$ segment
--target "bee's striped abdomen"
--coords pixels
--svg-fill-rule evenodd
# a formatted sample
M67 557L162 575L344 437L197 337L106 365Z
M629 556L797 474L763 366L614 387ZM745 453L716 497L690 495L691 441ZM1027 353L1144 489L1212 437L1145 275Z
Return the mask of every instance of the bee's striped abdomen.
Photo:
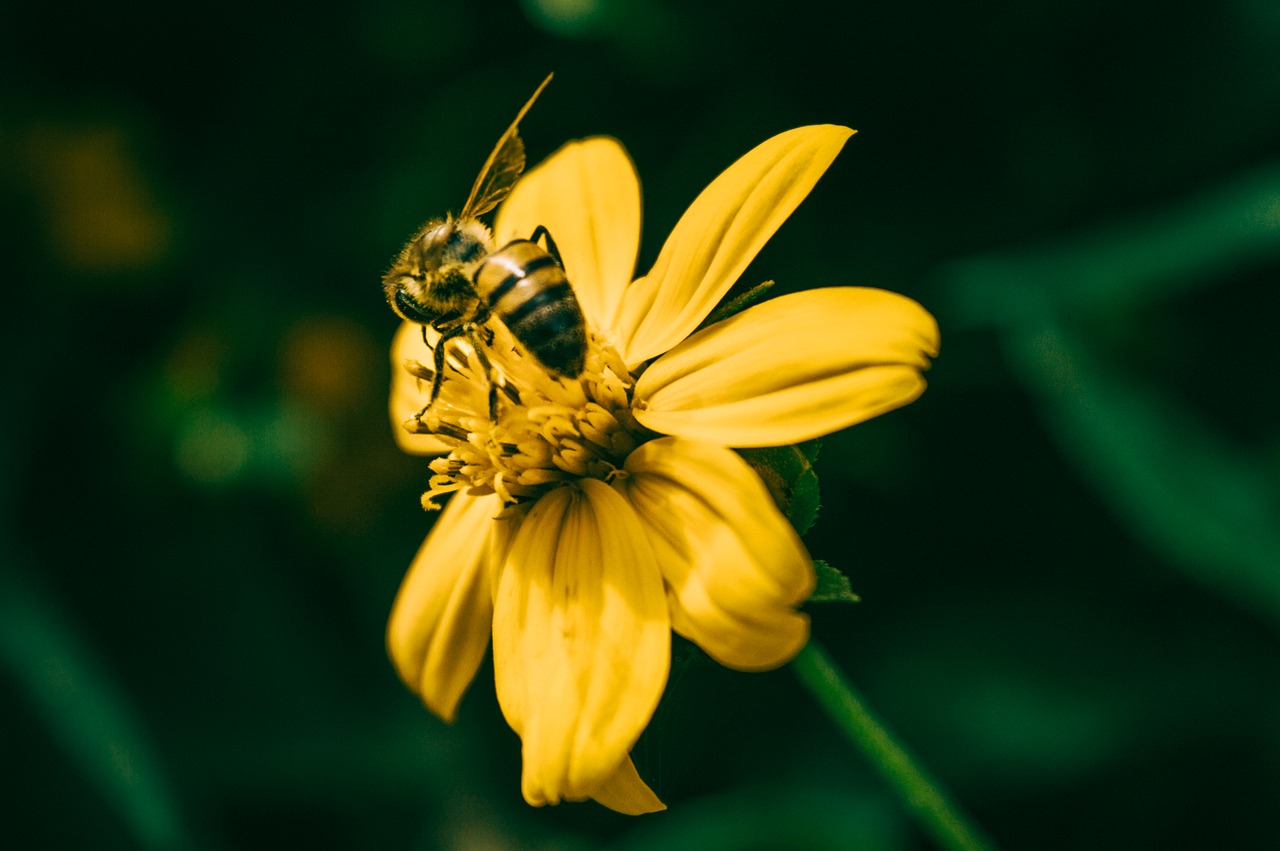
M582 373L586 352L586 335L583 315L565 273L552 256L535 243L528 240L514 240L486 258L475 274L476 289L515 338L543 365L563 376L574 378Z

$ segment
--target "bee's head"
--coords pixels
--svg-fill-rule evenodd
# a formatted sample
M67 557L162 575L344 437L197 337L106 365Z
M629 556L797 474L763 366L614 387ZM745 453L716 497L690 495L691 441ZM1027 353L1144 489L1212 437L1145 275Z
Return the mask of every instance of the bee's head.
M451 218L429 223L407 244L383 278L384 290L391 306L403 318L421 324L430 324L448 316L465 312L476 298L470 282L475 267L488 253L489 231L477 220L459 220Z
M438 318L424 303L431 276L440 268L443 248L447 244L453 229L451 220L427 226L406 245L383 278L384 290L389 303L393 310L403 318L421 324L429 324Z
M455 232L455 223L452 219L448 220L427 228L415 239L412 245L417 258L418 271L428 274L437 270L447 262L447 257Z
M386 290L389 303L395 312L403 318L412 322L424 325L428 325L440 318L433 313L425 310L422 304L414 297L403 283L396 283L395 285L387 286Z

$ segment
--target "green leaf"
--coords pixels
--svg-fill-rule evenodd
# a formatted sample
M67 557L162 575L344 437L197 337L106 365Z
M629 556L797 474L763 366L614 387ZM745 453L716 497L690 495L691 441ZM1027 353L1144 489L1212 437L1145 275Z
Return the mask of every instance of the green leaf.
M800 535L804 535L816 519L820 505L818 477L813 466L820 448L820 440L816 439L801 444L778 447L743 449L736 450L760 476L778 506Z
M1104 308L1115 311L1174 298L1183 293L1216 285L1225 274L1280 256L1280 216L1276 215L1276 200L1280 195L1280 166L1268 165L1159 211L1117 221L1058 240L1010 252L970 258L949 267L943 289L954 297L953 326L999 325L1014 331L1048 321L1051 317Z
M837 568L822 560L814 560L814 567L817 578L817 583L814 591L809 597L807 602L814 603L826 603L830 602L851 603L860 602L860 597L852 591L850 580L844 573Z
M1274 483L1257 457L1223 439L1172 398L1148 385L1125 380L1093 356L1086 345L1062 328L1046 327L1040 331L1007 336L1013 365L1042 408L1045 421L1068 456L1136 536L1204 583L1280 620L1280 506L1274 496Z
M762 283L718 305L698 327L699 330L710 325L728 318L755 304L764 298L775 285L775 282L770 280Z
M170 782L144 720L130 696L86 636L82 635L58 605L10 564L0 571L0 670L10 675L39 717L48 725L48 732L72 761L109 801L132 830L139 848L175 849L192 847L174 786Z

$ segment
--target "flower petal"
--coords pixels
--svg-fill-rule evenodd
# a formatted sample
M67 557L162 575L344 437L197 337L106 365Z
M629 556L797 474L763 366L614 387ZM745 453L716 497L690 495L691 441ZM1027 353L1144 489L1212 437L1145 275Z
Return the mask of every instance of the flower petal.
M568 143L523 177L498 212L494 227L495 241L500 246L514 238L528 238L540 224L548 229L560 252L567 275L589 322L596 328L611 328L624 291L632 278L639 244L641 210L640 187L633 163L620 143L609 137L594 137Z
M510 726L522 737L524 762L522 787L527 802L537 805L612 793L616 773L653 713L666 681L670 659L670 627L661 576L640 524L627 502L601 481L587 479L541 496L516 532L498 580L495 599L494 654L498 699Z
M637 382L633 404L636 419L651 430L737 447L784 445L826 434L907 404L921 394L926 384L920 374L939 349L937 323L919 304L905 297L877 289L844 287L813 290L783 296L757 305L697 333L653 363Z
M632 760L628 755L613 775L590 796L597 802L609 808L626 815L638 815L665 810L665 806L639 776Z
M820 125L793 129L767 140L734 163L704 190L677 223L649 274L628 287L616 327L622 357L633 367L664 352L689 335L715 307L766 242L811 190L854 131L841 126Z
M392 429L397 445L405 452L421 455L434 455L447 454L450 448L448 444L432 435L424 433L414 434L404 429L404 423L410 419L427 404L430 388L406 370L403 365L407 359L426 364L432 363L432 354L422 338L422 326L405 320L397 330L391 347L392 383L389 406Z
M460 493L452 498L414 558L395 601L388 624L387 641L389 654L404 683L420 695L427 706L448 723L453 720L459 700L481 664L490 636L493 605L487 554L493 518L502 509L496 496L474 497Z
M698 644L721 664L746 671L774 668L788 661L804 646L809 634L809 618L795 610L813 591L815 580L812 562L798 536L776 506L756 472L736 453L720 446L670 436L646 443L630 454L616 487L625 494L648 531L671 596L673 629Z

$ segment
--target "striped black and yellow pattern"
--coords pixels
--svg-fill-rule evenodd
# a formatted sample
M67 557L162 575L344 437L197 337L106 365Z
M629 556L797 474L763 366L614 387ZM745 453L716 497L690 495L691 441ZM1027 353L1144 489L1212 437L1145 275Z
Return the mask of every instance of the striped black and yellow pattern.
M488 304L491 311L538 361L561 376L575 378L583 372L586 350L585 323L581 309L562 268L550 254L535 242L521 239L511 242L485 259L475 273L474 281L477 292Z

